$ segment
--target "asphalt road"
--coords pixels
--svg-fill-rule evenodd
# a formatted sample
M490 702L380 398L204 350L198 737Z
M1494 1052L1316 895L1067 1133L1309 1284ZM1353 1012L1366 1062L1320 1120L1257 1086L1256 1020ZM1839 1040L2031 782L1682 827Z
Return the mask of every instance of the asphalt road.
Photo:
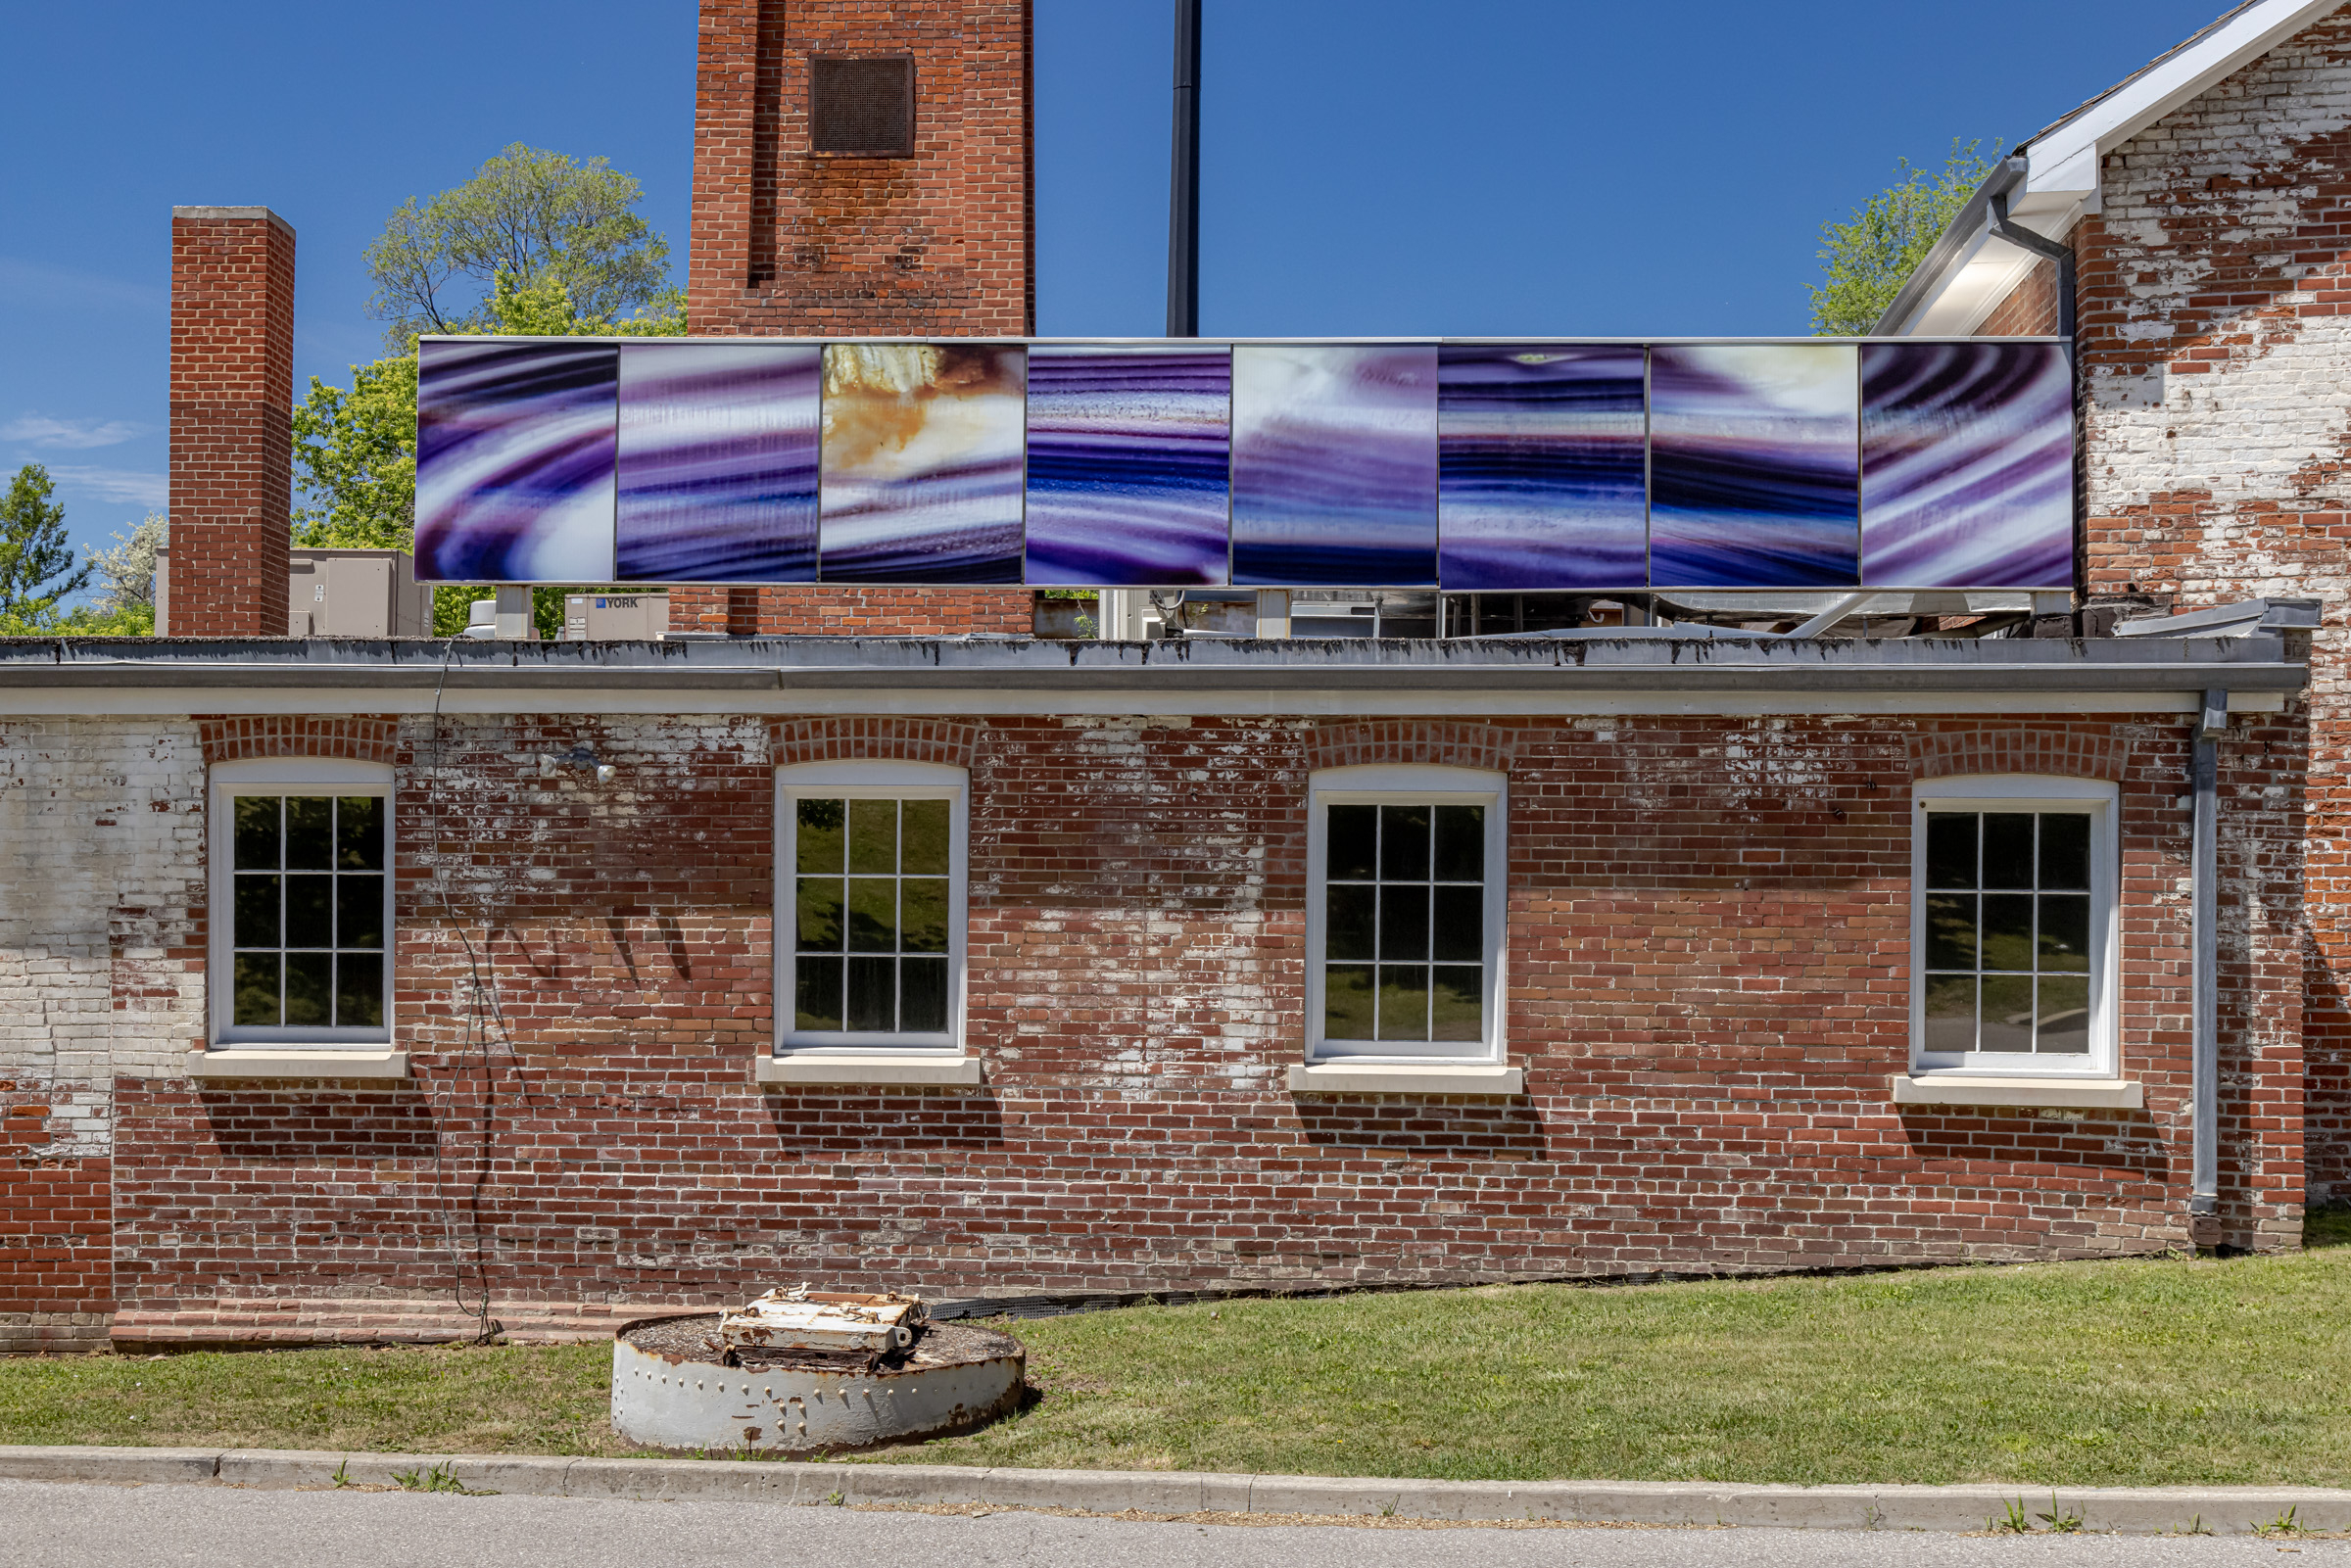
M224 1564L270 1568L735 1568L739 1565L888 1565L892 1568L1084 1565L1093 1568L1704 1568L1733 1564L1774 1568L1878 1568L1890 1562L1935 1568L2061 1568L2116 1564L2225 1568L2258 1564L2351 1568L2351 1542L2240 1538L1963 1537L1918 1534L1605 1528L1533 1529L1210 1525L1062 1517L1013 1511L972 1516L708 1501L641 1502L558 1497L265 1491L199 1487L72 1485L0 1480L0 1568L159 1568Z

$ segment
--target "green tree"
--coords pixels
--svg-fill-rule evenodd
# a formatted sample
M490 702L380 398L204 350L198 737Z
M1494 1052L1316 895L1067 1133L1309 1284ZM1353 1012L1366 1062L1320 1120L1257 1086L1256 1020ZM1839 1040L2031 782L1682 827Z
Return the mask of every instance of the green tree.
M16 473L0 502L0 633L19 635L50 630L60 623L59 602L86 586L95 568L87 561L77 562L67 539L64 506L53 500L54 483L42 464L26 464Z
M407 353L354 368L349 391L316 379L293 418L298 503L293 514L295 544L310 546L414 548L417 359L412 339ZM616 319L579 309L563 277L549 275L522 284L504 272L496 276L477 330L489 335L680 336L688 330L682 301L673 291L655 300L656 311ZM463 631L472 601L486 595L473 586L444 585L435 589L434 635L450 637ZM534 619L543 638L554 638L562 628L564 594L579 589L555 585L534 591Z
M421 332L490 331L497 278L504 277L516 290L559 281L582 317L616 320L631 312L674 313L678 295L669 282L667 244L634 209L642 194L639 182L600 158L585 162L516 143L486 162L469 180L421 204L412 197L397 210L364 258L375 284L370 310L388 322L387 346L398 352Z
M1909 276L1994 166L1977 154L1980 142L1961 143L1955 138L1940 174L1897 159L1895 182L1853 212L1850 221L1822 225L1825 283L1810 289L1813 332L1817 335L1862 335L1871 331Z

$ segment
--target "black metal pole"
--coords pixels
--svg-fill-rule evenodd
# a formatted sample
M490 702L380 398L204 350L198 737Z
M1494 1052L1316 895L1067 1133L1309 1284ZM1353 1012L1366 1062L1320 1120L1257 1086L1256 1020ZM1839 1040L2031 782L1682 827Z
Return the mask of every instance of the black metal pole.
M1176 33L1167 331L1170 337L1188 338L1198 336L1199 85L1201 60L1201 0L1176 0Z

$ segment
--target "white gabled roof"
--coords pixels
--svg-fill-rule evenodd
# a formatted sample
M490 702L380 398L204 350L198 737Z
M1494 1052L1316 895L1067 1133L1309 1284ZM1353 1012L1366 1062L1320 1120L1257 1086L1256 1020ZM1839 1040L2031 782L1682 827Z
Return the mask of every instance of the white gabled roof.
M2008 190L2011 217L2049 238L2063 237L2085 214L2100 211L2102 156L2344 3L2340 0L2247 0L2187 40L2034 136L2016 150L2028 164L2023 179ZM1973 331L2026 275L2036 259L2029 251L1986 234L1986 195L1981 191L1957 216L1877 325L1880 333L1903 335L1964 335Z

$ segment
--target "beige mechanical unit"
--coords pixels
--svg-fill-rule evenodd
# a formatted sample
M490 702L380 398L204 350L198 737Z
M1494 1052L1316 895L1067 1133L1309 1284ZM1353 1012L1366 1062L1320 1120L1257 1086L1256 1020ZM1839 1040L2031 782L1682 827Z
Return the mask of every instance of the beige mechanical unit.
M565 595L564 623L560 641L660 641L668 630L668 594L656 593L635 594L577 594Z
M287 636L298 638L429 638L433 628L433 589L414 580L412 557L405 551L371 548L297 548L289 557ZM158 636L210 636L209 627L172 625L169 610L169 550L168 546L158 550L155 586Z

